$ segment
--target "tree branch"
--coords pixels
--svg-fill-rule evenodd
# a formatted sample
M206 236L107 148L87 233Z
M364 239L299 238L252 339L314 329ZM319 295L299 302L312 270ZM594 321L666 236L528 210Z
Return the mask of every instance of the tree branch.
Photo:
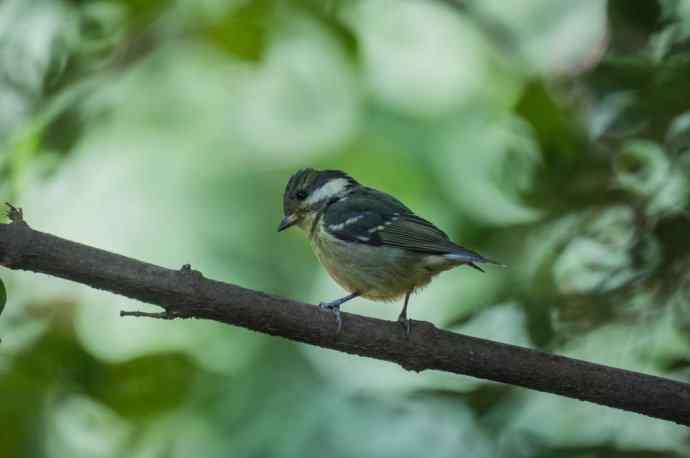
M186 265L181 270L171 270L74 242L31 229L24 221L20 210L11 207L9 215L13 222L0 225L0 263L8 268L42 273L77 282L165 308L164 313L121 312L121 316L151 317L168 319L183 318L210 319L268 334L352 354L393 362L411 371L438 370L510 384L630 411L690 426L690 384L568 358L529 349L443 331L426 322L413 321L411 335L407 339L397 323L343 313L343 331L337 335L333 315L314 306L206 278Z

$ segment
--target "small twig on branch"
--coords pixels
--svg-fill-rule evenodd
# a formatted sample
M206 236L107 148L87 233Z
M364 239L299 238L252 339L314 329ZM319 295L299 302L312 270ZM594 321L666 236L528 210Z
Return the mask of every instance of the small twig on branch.
M167 269L34 230L23 221L21 210L10 207L11 224L0 224L0 263L8 268L38 272L70 280L162 307L165 313L121 312L121 316L164 318L197 318L213 320L326 348L396 363L409 371L439 370L510 384L630 411L690 426L690 384L573 359L524 348L439 330L430 323L413 321L411 336L405 337L397 323L346 313L342 313L343 331L336 335L333 315L314 306L206 278L186 265L180 270Z
M10 220L15 223L19 223L26 224L23 218L23 209L15 207L8 202L6 204L8 208L7 215Z
M159 312L155 313L138 311L126 311L122 310L124 311L120 311L120 317L144 317L160 319L168 320L172 320L177 318L181 318L181 317L165 312Z

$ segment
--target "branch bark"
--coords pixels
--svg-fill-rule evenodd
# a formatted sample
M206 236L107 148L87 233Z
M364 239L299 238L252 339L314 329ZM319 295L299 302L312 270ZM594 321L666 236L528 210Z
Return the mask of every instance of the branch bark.
M690 426L690 384L458 334L438 329L428 322L413 321L411 335L407 339L397 323L346 313L342 313L343 331L336 335L336 323L332 314L317 307L207 278L187 265L179 270L168 269L33 230L24 221L20 210L10 207L11 224L0 224L0 263L8 268L42 273L73 281L162 307L163 313L122 312L123 316L139 316L170 319L183 318L209 319L296 341L357 355L393 362L412 371L437 370L466 375L555 394L629 411Z

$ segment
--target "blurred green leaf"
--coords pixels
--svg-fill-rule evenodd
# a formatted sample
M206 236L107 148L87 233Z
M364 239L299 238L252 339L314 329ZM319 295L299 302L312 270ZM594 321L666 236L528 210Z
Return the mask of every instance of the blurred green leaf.
M530 123L544 152L543 154L546 161L554 161L567 159L580 154L585 145L585 132L578 116L578 110L572 106L562 106L557 102L555 94L551 94L547 88L545 82L534 82L526 87L517 107L517 112Z
M541 160L540 147L535 140L533 131L522 119L511 116L494 119L491 113L481 113L458 120L440 139L438 150L433 157L433 164L448 198L458 204L467 215L476 221L486 225L504 226L514 224L525 224L538 220L541 215L540 210L530 207L522 198L534 184L538 167Z
M654 193L668 180L668 176L671 171L671 165L665 151L658 145L648 141L630 140L624 145L622 150L616 157L613 164L619 184L626 189L649 198Z
M230 10L222 17L216 20L209 26L207 33L212 43L234 56L244 59L258 61L265 49L270 25L270 13L274 12L276 2L267 0L260 0L248 2L236 8Z
M686 155L690 154L690 111L680 115L673 120L665 137L667 143L671 151L675 153L685 153Z
M189 359L181 355L172 355L164 353L132 359L124 363L107 365L88 380L87 392L122 416L127 418L148 416L163 413L177 407L186 397L196 382L196 369Z
M2 279L0 277L0 316L4 310L6 304L7 298L7 294L5 285Z

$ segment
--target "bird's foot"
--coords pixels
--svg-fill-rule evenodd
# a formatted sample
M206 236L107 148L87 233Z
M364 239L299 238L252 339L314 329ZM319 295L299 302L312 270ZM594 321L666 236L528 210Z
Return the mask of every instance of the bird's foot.
M400 315L398 319L398 322L402 327L406 338L410 336L411 330L411 320L406 317L407 316Z
M341 303L338 301L331 302L322 302L318 305L321 310L330 311L335 315L337 326L336 334L340 333L342 329L342 323L340 311L340 307Z

